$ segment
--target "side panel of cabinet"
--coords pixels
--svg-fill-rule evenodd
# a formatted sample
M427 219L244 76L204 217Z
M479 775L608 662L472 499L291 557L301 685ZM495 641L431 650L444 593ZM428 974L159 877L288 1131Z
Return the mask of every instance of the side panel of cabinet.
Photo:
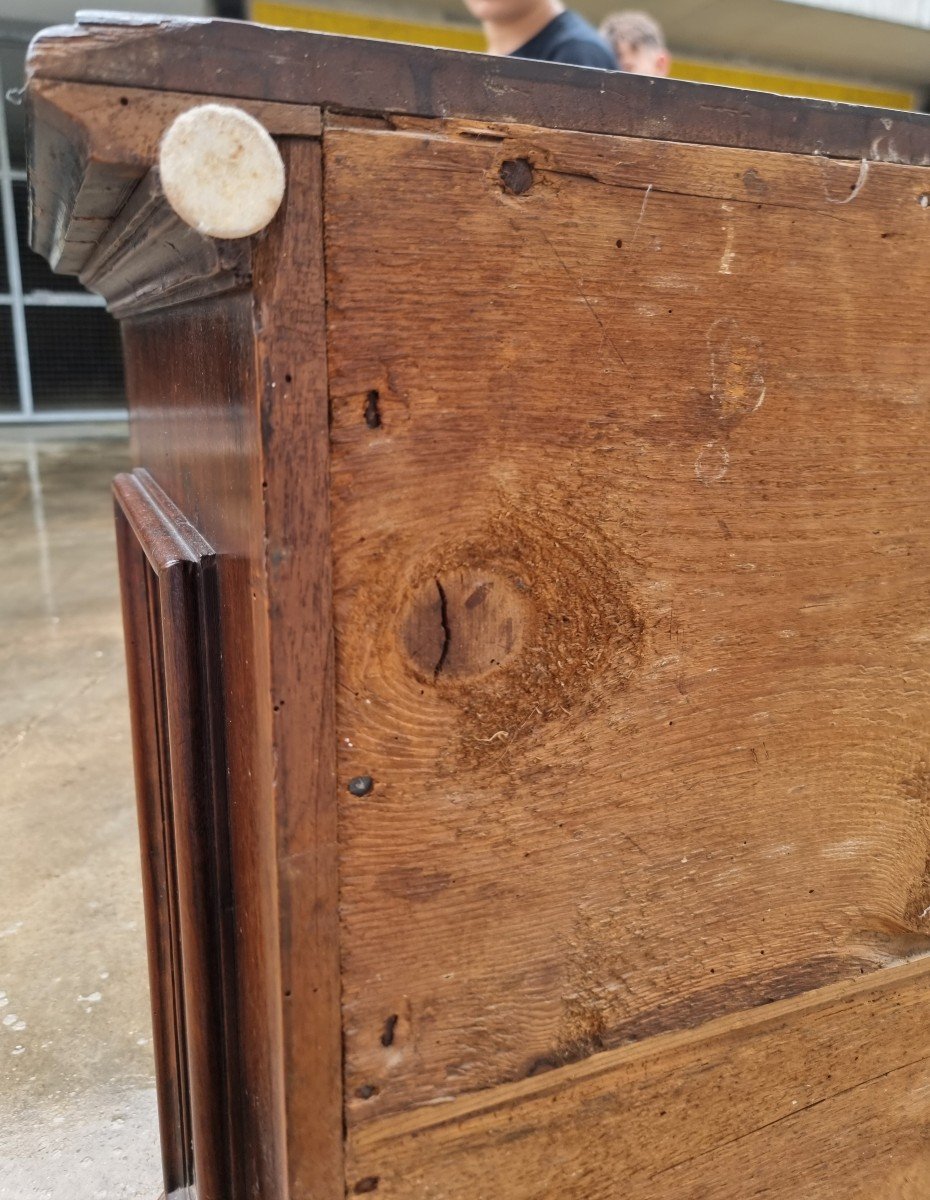
M268 609L265 579L261 444L255 363L253 297L245 291L135 316L123 322L133 465L145 469L214 549L216 578L219 680L224 704L230 885L234 907L241 1122L238 1187L244 1197L280 1200L286 1196L281 1048L282 1042L276 882L276 835L272 792L273 756L267 639Z
M928 344L923 332L930 271L926 169L777 154L451 121L337 128L333 117L324 136L339 776L370 776L374 786L361 798L340 790L340 863L349 1185L416 1200L477 1195L465 1156L434 1174L417 1174L425 1134L404 1143L404 1163L355 1150L414 1110L453 1122L456 1107L543 1079L554 1097L578 1064L893 970L930 947L930 780ZM596 1169L607 1161L568 1104L561 1108L564 1161ZM566 1195L572 1164L559 1182L508 1183L502 1194L548 1200ZM632 1165L619 1150L602 1182L571 1194L620 1195ZM498 1144L489 1176L523 1178L516 1141ZM877 1081L864 1090L860 1114L881 1115L887 1094ZM531 1144L540 1163L549 1158L549 1134ZM896 1195L888 1169L872 1194ZM764 1137L773 1171L784 1160ZM696 1126L681 1149L696 1154Z
M234 912L240 1074L242 1195L254 1200L341 1200L343 1194L341 1045L331 581L329 561L329 452L322 253L320 146L311 138L281 138L288 187L280 212L252 248L252 288L125 319L123 323L134 463L148 471L215 549L219 634L219 680L225 707L230 870Z

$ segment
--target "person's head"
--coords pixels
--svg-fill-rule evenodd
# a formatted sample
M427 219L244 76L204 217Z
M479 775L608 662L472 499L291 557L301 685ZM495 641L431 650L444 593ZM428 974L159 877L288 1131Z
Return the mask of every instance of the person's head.
M608 16L600 26L600 34L615 52L621 70L632 73L657 76L668 76L670 59L661 26L646 13L637 11L625 11Z

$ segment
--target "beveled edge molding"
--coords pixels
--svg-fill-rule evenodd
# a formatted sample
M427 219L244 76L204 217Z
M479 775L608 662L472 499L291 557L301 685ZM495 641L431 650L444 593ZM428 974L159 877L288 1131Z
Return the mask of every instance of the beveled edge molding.
M157 168L152 168L141 180L87 259L78 276L84 285L104 297L111 313L118 318L248 286L251 280L251 239L213 239L192 229L178 215L163 194Z
M229 1200L237 1195L240 1070L235 933L228 846L227 749L221 685L220 602L216 552L144 469L116 477L113 487L129 680L150 973L162 1161L166 1196Z

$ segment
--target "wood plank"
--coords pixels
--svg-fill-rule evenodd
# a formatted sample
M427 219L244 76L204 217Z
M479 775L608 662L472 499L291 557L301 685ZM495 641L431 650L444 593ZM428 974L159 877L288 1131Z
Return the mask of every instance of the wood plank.
M48 106L86 132L99 152L114 160L136 163L146 167L153 163L162 134L177 116L195 106L218 99L193 90L157 90L133 85L118 87L88 83L37 80L29 86L32 103ZM321 110L317 106L276 102L267 100L229 97L228 102L254 116L274 136L319 137L322 130Z
M236 1030L240 1050L239 1137L237 1146L241 1171L232 1196L282 1200L288 1197L276 857L277 839L273 801L272 707L267 626L268 608L264 551L264 504L261 470L260 390L254 350L254 309L247 291L132 317L122 322L131 423L132 462L146 469L216 551L222 688L225 707L231 886L234 894Z
M553 64L221 21L84 13L76 26L52 28L33 41L27 66L30 79L56 79L187 91L195 80L202 93L308 104L360 113L506 120L595 132L917 164L930 163L927 116L767 94Z
M256 246L254 282L258 375L261 380L262 474L265 515L265 559L270 609L270 661L275 769L273 786L276 815L287 1123L288 1195L301 1200L343 1200L342 1039L341 1033L333 645L329 513L329 446L324 285L323 281L321 149L318 142L294 138L281 141L289 185L282 210Z
M324 136L334 539L346 1080L349 1127L420 1104L434 1103L899 962L929 945L930 715L928 664L930 347L922 334L930 274L926 170L735 150L489 128L484 137L436 126L403 132L330 129ZM347 780L371 776L371 793L351 795Z
M166 1195L181 1188L190 1176L191 1139L188 1130L185 1053L182 1040L181 1015L176 1002L180 963L173 914L175 886L173 854L165 821L168 780L164 737L159 737L163 714L158 665L160 646L152 616L153 598L149 567L136 533L117 502L114 506L129 697L147 943L149 981L163 1181Z
M926 1040L930 970L925 960L748 1014L722 1020L694 1034L666 1035L519 1083L363 1126L351 1136L349 1193L362 1182L382 1200L475 1200L494 1182L495 1193L513 1200L701 1200L744 1200L752 1195L787 1200L802 1195L817 1200L919 1200L930 1186L930 1151L926 1137L930 1088L930 1054Z

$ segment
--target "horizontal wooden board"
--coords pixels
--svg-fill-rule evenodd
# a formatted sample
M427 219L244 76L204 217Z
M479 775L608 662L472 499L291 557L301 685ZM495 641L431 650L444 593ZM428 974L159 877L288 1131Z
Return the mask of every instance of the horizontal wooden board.
M227 21L92 12L79 15L77 25L46 30L32 44L27 65L29 77L199 92L209 95L308 104L349 112L518 121L595 132L921 164L930 162L927 115L818 101L522 59L490 56Z
M858 976L928 948L930 835L930 532L926 518L930 452L930 349L923 334L930 282L930 172L920 169L502 127L420 124L403 132L329 128L324 137L338 709L343 1000L349 1126L535 1074L622 1045ZM347 781L368 775L373 788L356 796Z
M351 1139L349 1193L362 1182L382 1200L471 1200L491 1193L515 1200L737 1200L763 1196L771 1200L922 1200L930 1190L930 1051L926 1039L930 971L925 961L797 1000L781 1002L765 1012L726 1019L695 1035L666 1035L641 1046L604 1053L582 1064L445 1105L363 1126Z

